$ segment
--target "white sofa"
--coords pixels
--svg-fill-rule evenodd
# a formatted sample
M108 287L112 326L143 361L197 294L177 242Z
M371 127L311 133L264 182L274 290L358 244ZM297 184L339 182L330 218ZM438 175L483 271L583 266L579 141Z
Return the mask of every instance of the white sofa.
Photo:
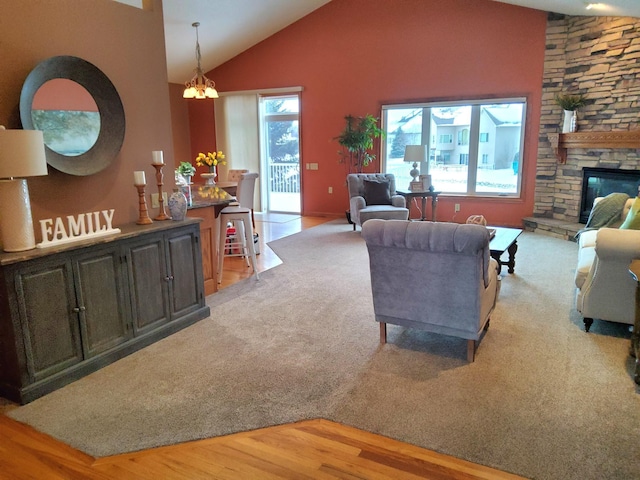
M597 230L590 230L580 233L578 243L579 247L578 262L575 275L575 284L577 288L576 307L584 319L585 331L589 331L594 319L603 320L633 325L635 317L635 306L636 284L629 272L629 265L632 260L640 257L640 230L632 230L613 228L601 228ZM621 213L620 221L625 219L634 199L630 198L626 203Z

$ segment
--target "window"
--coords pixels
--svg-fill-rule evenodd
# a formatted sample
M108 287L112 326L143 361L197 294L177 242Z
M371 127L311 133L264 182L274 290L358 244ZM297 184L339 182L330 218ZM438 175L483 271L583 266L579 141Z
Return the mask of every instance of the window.
M382 143L382 171L396 175L396 184L400 186L409 184L411 177L399 149L392 146L399 143L395 132L402 132L402 145L425 144L429 148L429 160L420 165L421 173L430 174L436 190L446 193L485 196L504 196L517 197L520 193L522 168L514 168L514 164L521 166L525 126L526 102L524 98L498 99L394 105L385 105L382 109L382 126L386 133Z
M469 141L469 129L464 129L458 132L458 145L468 145Z

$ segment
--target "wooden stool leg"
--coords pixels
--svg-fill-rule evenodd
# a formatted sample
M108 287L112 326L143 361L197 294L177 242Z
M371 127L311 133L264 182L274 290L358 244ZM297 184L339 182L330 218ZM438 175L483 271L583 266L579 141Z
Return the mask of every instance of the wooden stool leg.
M379 322L380 326L380 342L381 344L385 344L387 341L387 334L386 323L382 322Z

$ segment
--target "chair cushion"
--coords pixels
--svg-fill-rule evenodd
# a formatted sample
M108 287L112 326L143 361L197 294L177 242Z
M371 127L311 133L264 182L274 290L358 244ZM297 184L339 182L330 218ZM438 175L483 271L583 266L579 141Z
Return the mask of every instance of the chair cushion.
M622 229L629 229L640 230L640 197L636 197L623 223L619 228Z
M408 209L400 207L381 205L374 205L372 206L367 206L359 211L360 224L362 225L366 221L371 219L392 220L407 220L409 213Z
M371 180L365 179L363 183L364 185L364 197L367 205L390 205L392 204L390 192L390 185L388 180Z

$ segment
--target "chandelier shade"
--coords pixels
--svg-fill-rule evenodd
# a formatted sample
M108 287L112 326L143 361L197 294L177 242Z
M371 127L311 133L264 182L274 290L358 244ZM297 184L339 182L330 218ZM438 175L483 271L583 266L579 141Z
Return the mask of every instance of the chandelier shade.
M202 71L201 64L201 56L198 33L199 22L196 22L191 25L196 28L196 53L197 67L194 75L189 81L185 82L185 89L183 94L183 98L188 99L196 99L219 98L218 92L215 88L215 82L207 78Z

